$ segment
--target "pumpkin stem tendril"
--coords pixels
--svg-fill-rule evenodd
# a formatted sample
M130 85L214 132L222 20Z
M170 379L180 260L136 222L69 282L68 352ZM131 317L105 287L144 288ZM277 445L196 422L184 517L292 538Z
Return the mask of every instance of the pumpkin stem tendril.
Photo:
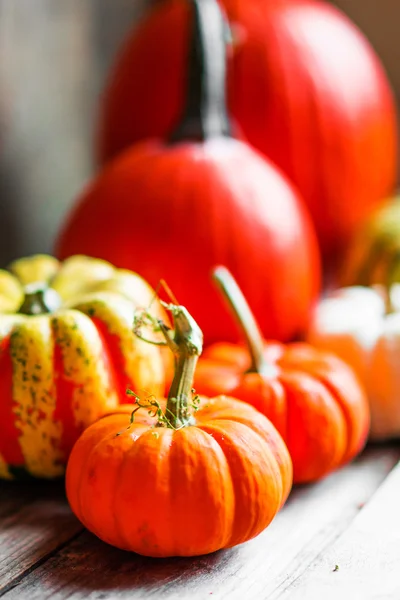
M165 339L164 345L168 346L174 355L175 368L174 377L169 390L165 412L163 412L155 397L148 397L143 401L132 391L127 392L135 397L138 406L134 412L140 408L147 408L152 416L157 416L160 424L176 430L193 423L192 412L198 409L199 399L195 394L193 388L194 375L198 359L202 351L203 335L196 322L184 306L173 304L168 304L161 301L162 305L171 313L173 320L173 329L171 329L160 319L149 318L148 312L135 315L134 330L135 334L142 339L146 339L139 332L144 323L148 324L163 335ZM162 344L149 340L152 343Z

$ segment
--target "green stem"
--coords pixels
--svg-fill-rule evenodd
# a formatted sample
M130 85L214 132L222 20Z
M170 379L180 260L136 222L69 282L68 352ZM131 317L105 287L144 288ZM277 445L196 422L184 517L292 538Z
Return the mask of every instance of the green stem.
M225 267L219 266L214 269L213 273L213 277L229 306L242 331L251 359L251 365L248 371L258 373L266 376L270 375L273 368L265 359L264 340L259 327L246 299L236 281L231 274Z
M396 250L388 262L384 284L385 293L386 315L393 313L398 311L397 310L393 303L391 293L394 284L399 283L400 259L400 251Z
M190 407L192 403L192 393L195 369L199 357L202 351L203 339L203 334L194 319L184 307L171 304L167 308L172 312L174 334L171 338L171 331L164 324L160 323L161 330L168 345L174 354L175 360L175 368L174 377L168 394L166 410L166 417L170 426L174 429L189 425L192 421Z
M22 314L31 316L51 313L58 309L61 305L61 299L56 291L42 284L31 284L26 286L24 300L18 312Z
M212 137L231 136L231 126L227 111L225 94L226 80L226 49L228 25L222 13L217 0L192 0L191 4L193 8L193 30L189 55L187 82L186 102L182 120L173 131L169 139L170 143L175 143L183 141L203 141Z

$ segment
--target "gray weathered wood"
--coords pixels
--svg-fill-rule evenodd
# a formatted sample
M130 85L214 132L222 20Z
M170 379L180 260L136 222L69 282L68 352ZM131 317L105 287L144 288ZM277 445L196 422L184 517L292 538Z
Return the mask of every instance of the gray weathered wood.
M400 596L400 510L399 506L400 490L400 463L390 475L368 504L355 519L349 528L332 547L326 549L314 564L299 578L286 587L282 585L281 592L272 597L281 600L338 600L336 598L360 600L398 600Z
M71 513L65 501L62 484L47 484L42 482L33 485L18 484L6 484L2 481L0 493L0 594L9 588L11 582L15 582L30 569L48 556L82 530L82 526Z
M50 557L46 562L18 581L3 597L7 600L84 599L142 599L175 598L197 600L206 598L260 600L272 597L304 573L307 569L346 529L377 489L400 456L400 448L370 448L359 460L316 485L299 487L293 493L288 503L269 528L255 540L234 549L195 559L150 560L110 548L88 533L83 534Z

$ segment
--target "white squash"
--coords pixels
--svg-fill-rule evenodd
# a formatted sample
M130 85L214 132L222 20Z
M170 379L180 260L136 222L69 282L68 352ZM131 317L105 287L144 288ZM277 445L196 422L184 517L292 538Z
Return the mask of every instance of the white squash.
M371 409L371 439L380 440L400 437L400 285L393 285L390 292L390 302L388 301L389 293L382 287L351 287L339 289L321 300L314 313L309 331L308 341L317 347L328 350L335 353L353 368L366 389Z

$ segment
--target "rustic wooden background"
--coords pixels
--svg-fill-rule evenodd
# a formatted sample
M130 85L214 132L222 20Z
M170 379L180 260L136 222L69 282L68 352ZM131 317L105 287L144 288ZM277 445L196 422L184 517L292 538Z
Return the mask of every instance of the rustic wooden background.
M120 42L128 28L145 11L146 0L0 0L0 266L19 255L40 251L49 251L61 219L76 194L93 171L91 149L99 97L110 65ZM385 63L399 99L400 95L400 44L398 40L398 24L400 20L400 0L336 0L337 4L351 16L366 33Z
M398 508L398 492L400 485L400 465L395 466L400 456L399 444L370 447L356 461L314 485L295 486L287 503L271 525L258 537L238 547L196 558L149 559L108 546L83 529L68 509L61 484L1 484L0 489L0 596L3 600L178 600L398 600L400 596L400 512Z

